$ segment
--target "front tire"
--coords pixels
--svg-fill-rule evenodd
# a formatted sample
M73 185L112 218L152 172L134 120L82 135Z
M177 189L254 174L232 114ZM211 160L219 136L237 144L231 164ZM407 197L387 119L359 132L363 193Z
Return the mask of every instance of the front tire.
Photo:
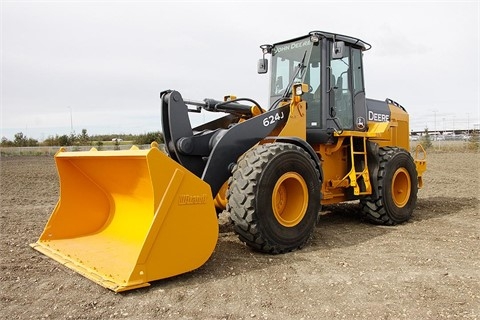
M302 247L307 242L314 230L320 206L320 175L315 163L307 152L297 146L286 143L271 143L258 146L248 151L241 157L234 168L230 179L227 197L228 201L227 208L234 226L234 230L242 241L255 250L274 254L292 251Z
M380 160L378 174L377 178L378 182L378 188L376 196L371 196L361 200L362 211L366 219L376 224L389 225L394 225L408 221L411 217L417 201L418 183L418 176L415 164L412 157L406 150L394 147L382 147L379 152Z

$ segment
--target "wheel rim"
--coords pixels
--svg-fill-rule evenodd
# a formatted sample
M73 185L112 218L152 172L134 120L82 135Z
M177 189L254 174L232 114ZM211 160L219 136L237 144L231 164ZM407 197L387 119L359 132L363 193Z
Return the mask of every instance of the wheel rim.
M305 215L308 203L308 189L304 179L298 174L294 172L289 172L282 175L275 185L272 196L272 205L274 216L280 224L286 227L292 227L300 223Z
M396 206L401 208L405 206L408 202L410 198L411 186L411 181L410 176L408 172L405 168L400 168L396 170L393 176L392 185L392 194L393 200Z

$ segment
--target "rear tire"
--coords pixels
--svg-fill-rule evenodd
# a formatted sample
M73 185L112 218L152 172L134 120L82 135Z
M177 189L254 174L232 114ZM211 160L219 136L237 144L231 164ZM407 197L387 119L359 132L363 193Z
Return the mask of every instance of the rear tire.
M406 150L394 147L384 147L379 150L380 161L377 179L378 185L377 195L368 197L361 200L362 211L366 219L376 224L389 225L394 225L408 221L411 217L417 201L418 183L418 176L415 164L412 157Z
M314 230L320 206L320 175L315 163L307 152L297 146L286 143L271 143L258 146L248 151L241 157L234 168L230 179L227 197L228 201L227 208L234 226L234 230L242 241L255 250L274 254L292 251L302 247L307 242Z

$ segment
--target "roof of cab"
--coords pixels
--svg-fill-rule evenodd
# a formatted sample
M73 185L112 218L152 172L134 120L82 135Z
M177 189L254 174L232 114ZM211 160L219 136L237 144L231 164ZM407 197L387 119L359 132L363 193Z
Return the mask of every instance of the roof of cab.
M353 37L345 35L334 33L323 31L312 31L306 35L291 39L279 42L274 44L274 46L281 44L290 42L302 39L310 36L315 33L321 37L332 39L336 41L344 41L344 42L352 44L359 47L364 51L369 50L372 46L368 43L360 39Z

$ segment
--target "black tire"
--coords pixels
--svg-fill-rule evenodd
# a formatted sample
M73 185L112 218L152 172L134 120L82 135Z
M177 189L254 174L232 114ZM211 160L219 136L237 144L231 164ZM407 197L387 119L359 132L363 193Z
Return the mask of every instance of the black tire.
M247 152L239 159L232 172L232 176L229 181L227 210L234 225L234 230L241 240L257 251L275 254L287 252L301 248L307 242L314 230L320 208L321 192L321 184L319 171L309 154L300 147L286 143L270 143L255 147Z
M412 157L406 150L394 147L384 147L379 150L380 159L377 178L378 180L378 188L376 197L372 196L365 198L361 200L362 210L364 217L368 220L376 224L389 225L394 225L408 221L411 217L417 201L418 183L418 177L415 164Z

